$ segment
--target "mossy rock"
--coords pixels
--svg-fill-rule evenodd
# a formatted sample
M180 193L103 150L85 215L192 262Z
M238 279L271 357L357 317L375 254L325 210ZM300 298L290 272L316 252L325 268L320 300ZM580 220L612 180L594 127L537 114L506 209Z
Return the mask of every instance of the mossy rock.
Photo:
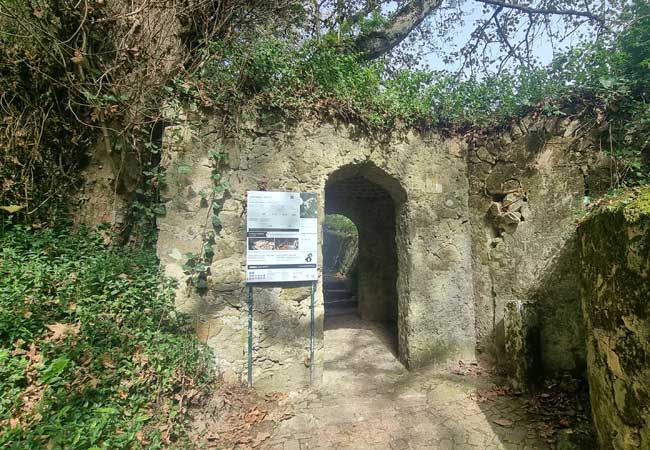
M622 212L627 222L632 223L638 222L642 217L650 217L650 186L617 191L613 194L605 196L598 201L590 213L583 218L583 223L588 221L594 217L605 213Z

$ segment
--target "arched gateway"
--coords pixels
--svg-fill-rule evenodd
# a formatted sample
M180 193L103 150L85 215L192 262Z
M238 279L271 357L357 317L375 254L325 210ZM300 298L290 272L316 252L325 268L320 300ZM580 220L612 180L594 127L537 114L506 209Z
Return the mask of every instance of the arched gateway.
M405 324L400 324L399 303L408 304L409 290L399 291L399 262L398 253L407 251L402 241L396 238L403 233L403 225L396 219L403 214L407 198L406 193L398 181L383 170L371 164L365 163L345 166L334 171L327 179L325 189L325 214L341 214L353 221L358 231L358 253L352 289L358 301L358 315L364 320L381 322L385 323L397 331L397 336ZM400 341L396 338L395 345Z
M165 157L171 182L166 193L167 213L159 222L158 252L167 273L181 280L176 307L192 315L199 336L214 348L218 367L226 378L245 380L248 366L248 291L244 276L246 249L246 205L247 191L316 192L318 216L322 221L326 213L341 213L353 219L359 231L359 314L367 320L396 322L399 359L407 368L475 356L475 323L472 290L467 165L459 143L434 136L407 136L388 144L361 137L353 126L302 123L283 131L261 124L224 145L229 155L229 165L223 176L230 186L226 194L216 196L215 220L210 220L202 192L212 192L213 180L207 148L166 144ZM322 374L324 311L321 275L315 289L314 361L310 361L310 283L255 284L252 320L252 369L254 386L263 389L287 390L308 384L310 363L315 367L314 380L317 385ZM205 289L186 289L183 270L186 253L200 254L207 244L215 251ZM206 222L219 224L214 244L206 242ZM323 259L321 238L319 270Z

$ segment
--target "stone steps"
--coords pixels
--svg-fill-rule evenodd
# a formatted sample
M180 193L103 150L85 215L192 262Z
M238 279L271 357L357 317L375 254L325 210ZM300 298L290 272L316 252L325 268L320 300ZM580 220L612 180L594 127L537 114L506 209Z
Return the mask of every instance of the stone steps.
M358 304L356 297L353 292L349 289L347 280L331 275L326 275L324 279L324 304L326 312L330 313L334 311L341 313L344 311L356 311Z

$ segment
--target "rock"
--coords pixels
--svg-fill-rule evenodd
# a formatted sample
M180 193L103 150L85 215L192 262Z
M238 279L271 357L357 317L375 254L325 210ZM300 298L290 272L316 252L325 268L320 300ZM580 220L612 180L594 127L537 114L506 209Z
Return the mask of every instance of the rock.
M210 271L211 274L208 280L209 285L209 289L213 289L218 292L221 291L230 291L236 289L244 280L243 262L242 258L237 255L224 259L220 259L215 261L211 264Z
M486 179L485 182L485 188L490 195L505 195L511 192L518 190L521 186L517 178L519 175L519 171L513 164L498 164Z
M564 133L564 137L571 137L580 126L582 124L577 120L573 120L567 125Z
M280 296L281 299L288 302L300 302L304 300L308 300L310 298L311 288L308 286L291 287L287 286L286 288L282 289Z
M501 204L496 202L492 202L488 210L488 214L492 217L495 218L501 215L502 211Z
M497 160L495 156L488 151L485 147L482 147L477 150L476 154L479 160L491 164L495 164Z
M504 198L503 203L504 208L506 208L510 211L518 211L521 206L523 202L523 194L519 192L508 193Z
M516 230L520 222L520 214L516 212L506 212L499 215L495 218L495 225L500 229L506 232L506 233L513 234Z

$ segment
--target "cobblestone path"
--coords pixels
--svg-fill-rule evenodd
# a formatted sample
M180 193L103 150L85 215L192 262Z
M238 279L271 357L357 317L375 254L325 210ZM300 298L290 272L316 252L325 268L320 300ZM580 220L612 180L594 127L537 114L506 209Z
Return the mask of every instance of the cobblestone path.
M499 388L497 378L482 373L477 366L469 365L446 369L426 369L409 372L400 364L391 350L394 346L392 334L382 326L361 321L353 315L328 317L325 334L326 359L323 385L317 390L291 393L285 401L293 410L296 416L280 423L270 439L261 448L272 450L354 449L511 450L548 450L547 445L537 437L537 431L541 424L526 411L524 398L505 396Z

